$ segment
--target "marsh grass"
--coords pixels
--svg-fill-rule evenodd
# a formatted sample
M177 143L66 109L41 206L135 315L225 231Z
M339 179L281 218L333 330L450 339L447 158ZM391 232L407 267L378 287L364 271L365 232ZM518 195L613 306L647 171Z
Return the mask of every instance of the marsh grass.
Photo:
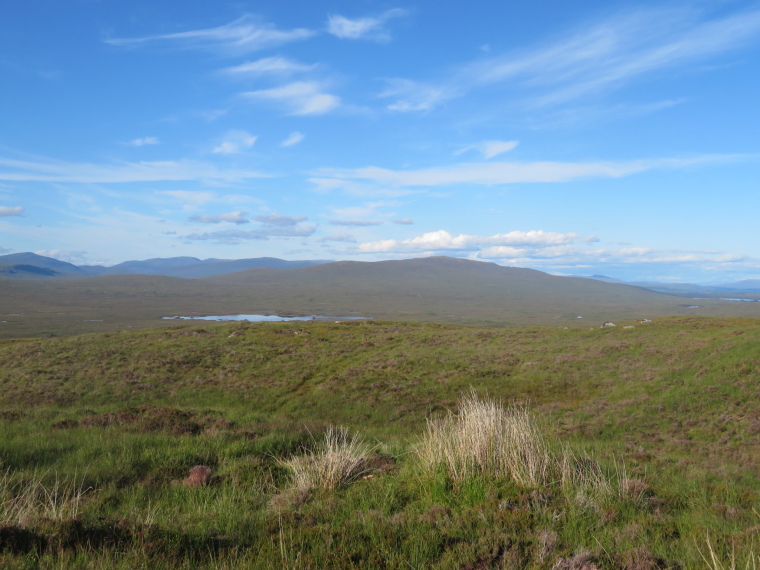
M280 464L291 472L291 484L300 491L315 489L334 490L345 486L367 472L368 459L373 447L365 442L359 434L350 435L348 429L343 427L328 427L320 441L314 441L314 448L307 454L280 460Z
M547 439L530 414L527 406L513 405L506 408L496 401L479 399L473 389L469 395L463 396L457 414L450 410L443 418L428 419L426 431L417 450L423 468L432 473L442 466L453 480L460 481L479 474L509 478L522 485L531 486L544 485L556 479L558 474L558 465L551 451Z
M0 479L0 525L12 525L25 526L36 520L44 519L59 521L73 518L78 515L83 498L92 489L83 487L81 479L76 476L64 477L55 474L52 483L44 483L45 477L36 476L26 479L14 476L7 469Z
M754 569L760 504L759 370L760 322L693 319L656 322L630 330L472 329L402 323L224 325L12 343L0 347L0 444L3 521L0 525L0 568L353 568L526 568L543 570L586 561L602 568ZM195 465L207 465L219 479L216 485L189 487L182 483ZM531 408L500 403L530 400Z

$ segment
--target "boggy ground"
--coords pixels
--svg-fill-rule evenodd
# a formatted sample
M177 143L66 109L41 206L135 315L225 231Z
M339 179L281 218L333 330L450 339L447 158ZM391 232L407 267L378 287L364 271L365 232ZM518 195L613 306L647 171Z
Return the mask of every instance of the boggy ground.
M11 568L59 567L380 568L743 568L758 555L760 438L760 321L745 319L670 319L605 329L519 328L501 330L385 322L340 323L243 323L49 339L6 341L0 345L0 460L0 566ZM531 482L477 467L462 478L443 465L423 464L419 451L430 419L445 417L472 388L483 401L527 403L555 466L552 477ZM334 488L296 483L289 457L319 457L323 432L335 424L362 433L368 448L358 471ZM207 475L190 476L192 467L208 466ZM566 473L584 473L584 482Z

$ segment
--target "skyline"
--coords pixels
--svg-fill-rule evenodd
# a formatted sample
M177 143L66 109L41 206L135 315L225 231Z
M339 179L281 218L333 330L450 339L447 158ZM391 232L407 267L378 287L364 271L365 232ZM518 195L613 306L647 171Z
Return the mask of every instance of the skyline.
M759 113L760 3L737 1L659 3L615 1L609 3L541 1L523 7L474 2L465 10L451 3L319 2L209 4L205 2L78 0L63 6L45 0L16 5L0 25L0 65L7 88L0 96L0 254L30 251L78 264L107 264L157 257L324 259L370 261L437 255L451 255L569 275L603 274L629 281L727 282L760 277L760 247L756 235Z

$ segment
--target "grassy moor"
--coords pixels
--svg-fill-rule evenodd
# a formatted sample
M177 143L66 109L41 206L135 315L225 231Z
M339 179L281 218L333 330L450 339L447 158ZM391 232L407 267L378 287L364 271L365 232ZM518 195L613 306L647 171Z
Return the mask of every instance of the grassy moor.
M0 340L0 458L0 567L11 568L512 568L561 569L754 568L760 556L760 386L760 320L692 317L617 322L617 327L484 327L388 321L210 324L50 338Z

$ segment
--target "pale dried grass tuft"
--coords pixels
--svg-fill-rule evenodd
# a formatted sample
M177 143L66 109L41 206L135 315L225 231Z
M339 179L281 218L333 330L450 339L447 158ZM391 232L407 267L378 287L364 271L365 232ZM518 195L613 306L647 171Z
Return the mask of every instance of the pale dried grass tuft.
M300 490L307 490L316 488L327 489L336 489L344 486L358 478L366 472L368 459L373 447L366 443L358 433L351 436L346 428L330 428L326 430L323 440L315 444L315 449L306 455L280 460L281 465L290 470L293 486Z
M64 520L77 517L83 496L91 489L84 489L76 477L56 479L51 485L45 485L41 477L35 477L25 480L16 479L7 470L0 479L0 525L26 526L31 522L39 519Z
M463 397L457 415L451 412L441 419L428 420L426 432L417 450L422 465L432 473L442 465L454 480L461 480L477 474L485 474L512 479L518 483L528 486L546 485L557 478L559 467L552 453L549 442L526 406L514 405L505 408L498 402L479 399L473 390L469 395Z

